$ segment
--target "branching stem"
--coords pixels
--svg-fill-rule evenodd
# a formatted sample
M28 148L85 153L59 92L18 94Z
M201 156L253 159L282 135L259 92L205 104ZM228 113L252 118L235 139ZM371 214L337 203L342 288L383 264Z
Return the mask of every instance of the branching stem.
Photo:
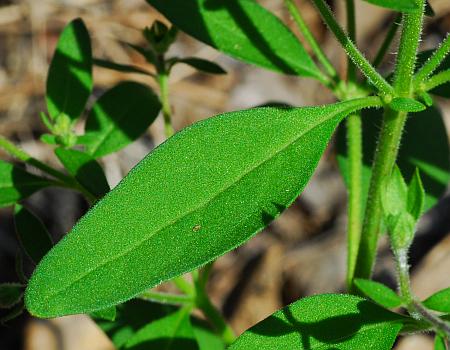
M416 74L414 78L414 82L415 86L416 86L422 82L437 69L444 59L446 58L450 51L450 33L447 36L438 48L434 52L433 54L428 60L420 69Z

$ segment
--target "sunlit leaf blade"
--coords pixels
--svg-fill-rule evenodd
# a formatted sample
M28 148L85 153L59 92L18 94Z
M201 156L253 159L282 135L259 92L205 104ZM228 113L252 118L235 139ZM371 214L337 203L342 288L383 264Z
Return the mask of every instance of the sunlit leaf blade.
M17 304L22 298L24 288L21 284L15 283L2 283L0 286L0 308L10 308Z
M92 54L89 34L82 20L80 19L75 19L66 26L61 34L48 72L46 97L48 112L53 119L59 114L64 113L73 120L79 117L83 111L93 87L92 72Z
M115 321L116 315L116 307L114 306L95 311L91 313L90 314L91 317L103 320L110 321Z
M9 206L29 196L35 192L51 185L51 182L38 176L33 175L22 169L7 162L0 160L0 207Z
M228 349L233 350L270 350L274 349L283 350L337 349L342 350L359 350L369 348L373 350L390 350L402 326L402 316L391 312L373 303L358 297L348 295L326 294L302 299L278 311L242 334Z
M37 264L42 258L53 246L53 241L42 221L26 208L16 203L14 215L14 221L17 235L20 243L26 254Z
M164 349L169 350L199 350L199 349L190 320L190 307L186 307L180 309L161 319L154 321L141 329L126 343L124 349L133 350Z
M79 137L80 142L86 145L86 149L89 154L96 158L104 156L110 153L118 151L132 142L142 135L149 126L156 118L161 108L161 105L158 98L148 86L139 83L133 82L123 82L110 89L97 100L89 114L86 124L86 135Z
M399 306L403 303L400 297L391 289L383 284L370 280L360 279L356 279L355 284L359 290L360 290L368 297L379 304L387 308L394 308Z
M253 0L240 0L236 1L220 0L146 0L164 15L175 25L183 31L229 55L241 60L276 71L318 78L322 75L317 67L294 35L279 19Z
M61 148L55 149L55 153L68 172L83 186L91 193L97 197L101 197L107 193L110 189L107 179L102 168L94 158L83 152L76 150Z
M95 57L93 61L96 66L98 66L104 68L113 70L126 73L132 73L143 74L149 76L153 76L153 74L152 74L146 70L136 66L132 65L125 64L121 64L102 59L96 58Z
M424 105L420 102L411 98L398 97L393 99L393 100L389 105L391 108L397 111L414 112L418 112L422 111L426 109L426 106Z
M412 12L416 12L421 9L415 0L363 0L365 1L372 4L383 7L402 12L406 12L408 13Z
M413 114L408 117L399 152L397 163L405 179L409 180L414 174L416 167L420 169L421 177L426 194L424 210L431 208L443 194L447 186L445 179L445 173L450 180L450 157L447 133L440 110L436 107L430 107L425 111ZM376 140L382 123L382 110L366 110L362 112L363 134L363 194L362 203L363 207L368 191L372 162L376 144ZM340 128L338 134L338 164L346 185L348 186L348 169L345 128Z
M116 304L164 281L203 265L243 243L266 226L297 198L313 173L333 131L342 118L357 109L379 103L376 99L359 99L327 106L286 109L262 108L226 113L195 124L178 133L147 156L110 192L89 212L77 224L74 228L41 262L30 281L26 294L27 306L31 313L43 317L92 311Z
M434 346L434 350L447 350L447 349L444 338L438 335L436 335L435 338Z
M186 58L178 59L174 62L177 63L183 63L188 65L200 71L213 74L226 74L226 71L219 65L214 62L207 60L199 58L191 57Z
M425 300L423 303L426 307L436 311L447 313L450 313L450 287L445 289L444 289L434 294Z

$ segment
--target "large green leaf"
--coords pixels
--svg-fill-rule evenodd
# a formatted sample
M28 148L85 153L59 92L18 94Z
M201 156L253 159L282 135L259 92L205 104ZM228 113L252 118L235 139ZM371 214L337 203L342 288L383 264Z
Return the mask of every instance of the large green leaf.
M394 308L402 305L403 303L402 299L391 289L383 284L371 280L363 279L355 279L355 284L358 289L362 291L365 295L379 304L387 308Z
M317 67L294 35L279 19L253 0L237 0L233 1L225 0L146 0L183 31L229 55L241 60L273 70L281 72L319 78L321 74Z
M363 349L380 350L390 350L402 326L402 317L364 299L348 295L326 294L302 299L278 311L242 334L228 349L233 350L274 350L290 350L294 349L301 350L320 349L359 350Z
M75 19L65 27L60 37L48 72L46 97L48 112L53 119L63 112L73 120L78 118L84 110L87 101L91 93L93 85L92 74L92 56L89 33L81 19Z
M91 193L97 197L101 197L107 193L110 189L110 188L103 170L96 160L86 153L76 150L62 148L58 148L54 150L56 155L70 174L75 177L77 181Z
M190 320L190 307L185 307L176 311L165 317L148 324L148 325L139 330L125 345L125 349L132 350L165 349L166 350L199 350L199 349Z
M417 12L420 8L416 0L365 0L366 2L379 6L383 7L402 12Z
M450 158L448 138L441 114L437 107L430 107L425 111L418 113L411 114L408 118L402 140L397 163L404 177L410 180L418 166L426 193L424 210L427 210L434 205L444 192L447 186L441 179L436 177L431 169L437 169L446 174L450 173ZM371 165L378 135L382 122L382 110L366 110L362 112L363 134L363 203L367 195L371 172ZM345 129L341 127L338 133L338 164L346 184L348 185L348 164Z
M9 206L29 196L39 190L51 185L51 182L43 178L31 174L26 171L7 162L0 160L0 207Z
M347 101L329 106L285 109L281 108L260 108L228 113L195 124L176 134L141 161L126 177L77 223L73 229L40 263L30 281L26 296L27 307L32 314L43 317L89 312L121 302L163 281L199 267L243 243L263 228L297 198L313 173L334 129L345 116L358 109L380 103L377 98Z
M149 126L156 118L161 108L161 105L158 98L148 86L134 82L122 82L117 85L108 91L97 100L89 114L86 124L86 135L79 138L80 142L86 145L87 152L96 158L100 157L119 150L132 142L142 135Z
M53 246L53 242L51 237L41 220L34 215L34 214L24 207L17 204L15 207L14 220L17 236L22 247L29 257L37 264L42 258Z

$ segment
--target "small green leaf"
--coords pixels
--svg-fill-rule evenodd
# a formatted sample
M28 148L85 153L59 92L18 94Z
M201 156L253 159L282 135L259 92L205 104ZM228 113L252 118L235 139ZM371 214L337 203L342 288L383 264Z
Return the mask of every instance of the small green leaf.
M356 296L331 294L325 294L304 298L278 311L242 334L228 349L233 350L294 350L332 349L353 350L359 350L369 348L373 350L390 350L402 326L402 316L391 312L377 305Z
M389 105L392 109L397 111L414 112L420 112L425 110L426 108L427 107L420 102L411 98L408 98L398 97L393 99L391 103Z
M408 248L411 244L413 240L415 231L416 220L412 216L412 215L406 212L403 212L396 216L388 216L385 220L388 232L390 236L392 247L395 251L404 250Z
M51 145L56 145L58 144L57 137L55 135L49 134L48 135L47 133L40 136L40 140L45 143Z
M59 39L48 73L46 98L48 111L51 117L54 118L63 113L73 120L79 117L84 109L93 87L92 72L92 54L89 34L82 20L78 18L69 23L64 29Z
M297 198L311 176L337 124L346 116L356 110L379 103L377 99L365 98L319 107L293 108L261 108L228 113L196 123L173 136L142 160L118 185L93 207L41 262L30 280L26 295L27 308L32 314L44 317L76 313L85 313L122 302L162 282L203 265L243 243L266 226Z
M70 174L75 177L76 180L91 193L98 198L104 196L110 189L110 188L103 170L97 161L89 155L83 152L76 150L61 148L55 149L55 154Z
M403 303L401 298L391 289L383 284L371 280L361 279L356 279L354 283L365 295L373 300L382 306L389 308L393 308L401 306Z
M436 311L447 313L450 313L450 287L445 289L444 289L434 294L425 300L423 303L426 307Z
M415 0L363 0L367 2L378 6L387 8L401 12L405 12L409 13L416 12L420 10L420 8Z
M35 192L51 185L52 183L46 179L33 175L22 169L0 159L0 207L9 206L29 196Z
M225 345L221 338L212 330L207 322L191 316L191 322L198 345L200 350L225 350Z
M110 61L97 58L93 58L93 63L97 66L104 68L113 70L126 73L132 73L143 74L149 76L154 76L153 74L142 68L132 65L115 63Z
M53 242L51 237L41 220L30 211L21 205L15 204L14 220L17 236L22 247L28 256L37 264L42 258L53 246Z
M431 107L433 104L433 100L431 96L431 95L426 92L422 92L420 95L420 97L426 105L426 106Z
M146 0L179 28L199 40L218 49L238 59L269 69L284 73L301 75L320 79L322 74L293 33L275 16L253 0L239 0L235 1L219 0Z
M116 307L114 306L95 311L91 313L90 314L91 317L112 322L115 321L116 315Z
M182 63L183 63L195 68L200 71L213 74L226 74L226 71L219 65L211 61L199 58L191 57L188 58L176 59L173 64Z
M22 299L24 287L20 284L16 283L2 283L0 286L0 308L10 308L19 303Z
M417 167L420 170L424 188L426 193L424 211L430 209L445 192L450 179L450 161L449 142L442 114L437 107L433 106L422 112L413 114L408 117L400 146L397 163L403 175L408 179L412 177ZM363 194L361 204L363 214L370 181L373 156L376 148L376 142L382 122L382 110L362 110L363 148L363 174L362 189ZM349 185L348 168L348 156L346 144L346 128L340 126L337 139L338 151L338 164L346 185Z
M436 335L435 338L434 346L434 350L447 350L447 345L446 347L445 339L438 335Z
M382 194L382 203L385 215L398 215L402 213L406 210L408 195L408 188L405 182L398 166L395 166L390 177L385 182L385 188Z
M415 220L419 219L423 211L425 199L425 192L420 176L419 170L416 169L408 187L407 211L413 216Z
M86 124L86 135L79 137L79 141L86 146L86 152L96 158L118 151L140 137L156 118L161 108L161 105L158 98L148 86L134 82L122 82L109 90L97 100L89 114Z
M190 307L184 307L159 320L154 321L141 329L126 343L124 349L135 350L160 349L173 350L199 350L199 349L190 320Z

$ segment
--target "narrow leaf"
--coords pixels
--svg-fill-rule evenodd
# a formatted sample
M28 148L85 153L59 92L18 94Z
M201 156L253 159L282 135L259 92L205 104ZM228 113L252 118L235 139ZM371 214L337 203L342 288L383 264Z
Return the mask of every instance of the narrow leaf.
M384 211L387 215L397 215L402 213L406 211L407 202L408 194L408 189L399 168L395 166L389 179L385 179L385 187L382 193L382 203Z
M436 311L447 313L450 313L450 287L445 289L444 289L434 294L425 300L423 303L426 307Z
M266 68L284 73L301 75L320 79L321 73L293 33L275 16L253 0L239 0L235 1L219 0L146 0L179 28L199 40L218 49L238 59Z
M324 349L357 350L368 348L372 350L390 350L402 326L402 317L366 300L351 295L324 294L302 299L278 311L242 334L229 348L229 350L274 350L289 350L296 349L301 350Z
M161 108L161 105L158 98L148 86L139 83L133 82L123 82L108 91L97 100L89 114L86 124L86 135L80 137L80 142L86 145L86 149L89 154L96 158L118 151L140 137L156 118Z
M199 58L191 57L187 58L178 59L174 62L176 63L183 63L195 68L200 71L213 74L226 74L226 71L219 65L211 61Z
M421 177L426 194L424 207L425 211L431 208L444 193L450 178L450 156L448 138L440 109L434 106L422 112L409 115L406 123L398 156L397 163L404 177L410 179L418 167L421 172ZM363 194L361 204L364 210L370 179L372 162L377 139L382 121L382 110L363 110L362 114L363 134ZM347 187L349 182L348 173L348 163L346 141L346 131L343 127L339 129L337 140L338 150L338 164Z
M0 207L9 206L29 196L35 192L51 185L51 182L43 178L33 175L22 169L4 161L0 160Z
M78 18L74 20L65 27L59 39L48 73L46 98L48 111L51 117L53 118L62 113L68 115L73 120L80 116L84 109L93 87L92 72L92 54L89 34L82 20Z
M389 308L393 308L401 306L403 303L400 297L391 289L383 284L371 280L361 279L356 279L355 284L365 295L373 300L382 306Z
M24 288L21 284L13 283L2 283L0 286L0 308L10 308L19 303L22 298Z
M153 74L142 68L132 65L115 63L110 61L97 58L94 58L93 63L97 66L104 68L113 70L126 73L132 73L143 74L149 76L154 76Z
M91 317L108 321L115 321L116 315L116 307L114 306L95 311L90 314Z
M91 193L97 197L103 197L110 189L110 188L103 170L97 161L89 155L83 152L76 150L61 148L55 149L55 154L70 174L75 177L76 180Z
M407 98L399 97L398 98L394 98L392 102L389 105L391 108L397 111L414 112L420 112L425 110L426 108L427 107L420 102L411 98Z
M420 10L420 8L415 0L365 0L366 2L379 6L383 7L402 12L408 12L406 13L416 12Z
M37 264L42 258L53 246L53 241L42 221L26 208L16 203L14 217L15 229L21 245L27 255Z
M429 91L431 94L447 98L450 98L450 82L441 85ZM431 57L435 50L428 50L419 52L417 59L417 63L416 65L417 69L421 68L424 63ZM442 62L437 69L433 75L446 70L450 69L450 55L448 55Z
M357 109L378 104L378 99L359 99L327 106L285 109L275 108L261 108L228 113L196 123L173 136L146 157L125 177L119 185L105 196L41 262L30 281L26 295L27 307L31 313L44 317L92 311L114 305L164 281L201 266L243 243L266 226L297 198L311 176L337 124L347 115Z
M434 350L447 350L446 343L445 344L445 339L438 335L436 335L435 338L434 346Z
M425 193L418 168L416 169L408 187L407 211L413 216L415 220L419 219L423 211L425 198Z
M195 338L194 332L190 322L190 307L186 307L180 309L165 317L151 323L138 331L127 343L124 349L135 350L159 349L172 350L199 350L199 347Z

